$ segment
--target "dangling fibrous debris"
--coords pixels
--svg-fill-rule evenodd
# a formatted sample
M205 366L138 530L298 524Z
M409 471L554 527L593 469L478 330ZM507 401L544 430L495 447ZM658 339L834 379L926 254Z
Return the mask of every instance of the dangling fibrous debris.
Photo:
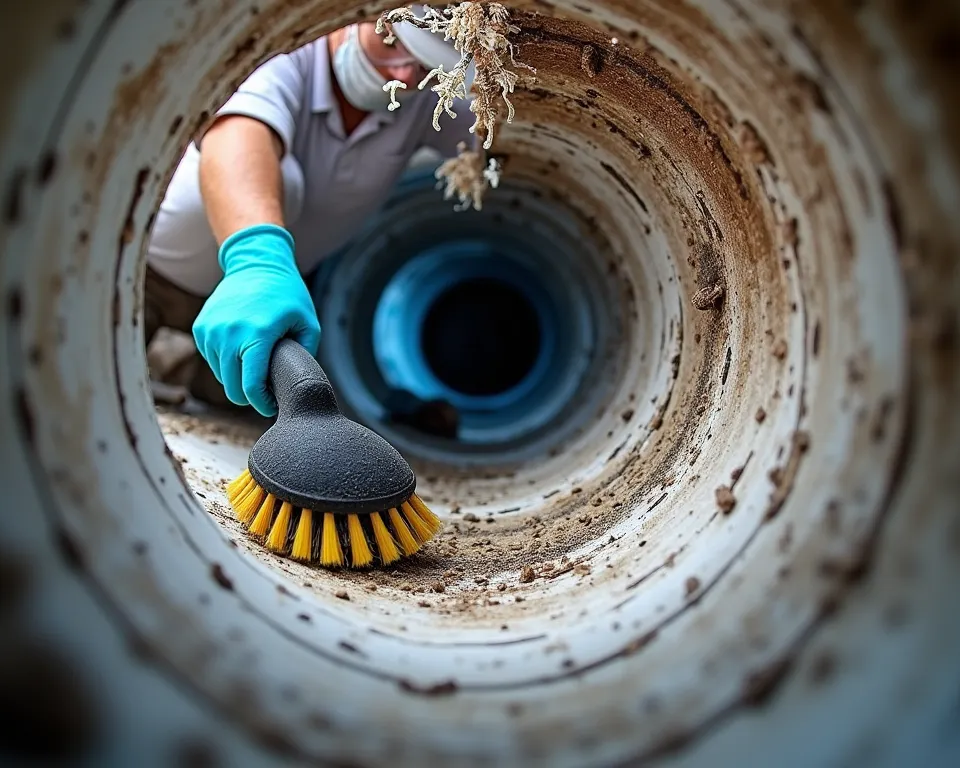
M452 108L456 99L467 100L465 77L472 62L476 68L471 93L473 97L470 108L476 118L470 129L477 139L483 139L482 150L489 150L493 144L497 123L503 117L498 98L506 105L506 122L511 123L516 112L509 98L518 81L518 74L507 66L523 68L535 74L534 68L516 61L513 46L507 36L521 31L509 22L509 13L502 4L490 2L461 2L443 9L427 8L423 17L418 17L408 7L382 13L377 22L377 34L388 32L384 42L391 43L395 38L389 25L405 22L444 36L444 40L451 40L462 57L451 72L446 72L442 65L431 71L419 84L421 91L434 77L437 81L431 88L439 97L433 117L433 129L440 131L440 117L445 113L452 118L458 117ZM459 156L446 161L437 169L437 178L446 180L445 198L449 198L456 194L460 200L459 210L472 206L479 211L483 192L489 186L497 187L500 177L500 164L478 148L469 149L461 143Z
M521 67L535 73L534 68L516 61L513 44L508 40L507 35L519 32L519 28L509 23L509 13L502 4L467 1L441 9L427 8L423 17L419 17L409 8L396 9L382 14L377 21L377 34L388 32L385 42L393 42L393 32L386 30L387 25L405 22L444 36L444 40L452 40L455 48L462 56L452 72L446 72L442 65L431 71L418 86L422 90L434 77L438 81L431 88L439 97L433 123L435 130L440 130L439 118L445 112L452 118L457 117L452 107L456 98L467 100L465 78L471 63L475 63L475 75L472 90L474 97L470 110L477 116L470 132L476 133L482 129L485 136L484 149L492 147L498 115L497 98L501 97L507 108L507 123L512 122L515 112L509 96L514 90L519 76L507 66Z
M396 91L398 88L403 89L407 88L406 84L398 80L392 80L384 84L383 89L385 92L389 91L391 101L388 105L388 110L393 111L399 108L401 105L396 98Z
M482 210L482 197L488 186L495 188L499 187L501 168L499 162L494 158L487 159L486 152L478 148L468 149L465 143L461 142L458 146L459 153L457 157L448 159L438 167L435 176L441 183L437 186L444 189L444 199L449 199L456 195L460 201L455 210L462 211L472 206L477 211Z

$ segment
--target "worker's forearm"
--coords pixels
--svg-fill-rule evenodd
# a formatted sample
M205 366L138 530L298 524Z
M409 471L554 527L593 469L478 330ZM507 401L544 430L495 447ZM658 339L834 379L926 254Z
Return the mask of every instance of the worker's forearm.
M283 184L280 163L282 145L274 132L262 122L242 116L231 116L220 120L209 129L202 141L200 168L200 186L209 222L218 245L233 233L250 226L267 223L284 226L282 198Z

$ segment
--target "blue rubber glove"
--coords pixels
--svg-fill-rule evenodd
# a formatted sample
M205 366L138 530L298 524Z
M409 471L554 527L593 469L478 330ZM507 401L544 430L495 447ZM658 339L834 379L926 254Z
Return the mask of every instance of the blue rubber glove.
M271 224L261 224L239 231L227 238L220 248L218 258L224 277L204 305L193 325L193 334L199 351L224 389L229 400L238 405L251 405L262 415L270 417L277 413L276 401L267 389L267 380L272 351L276 342L286 336L293 338L315 356L319 345L321 331L313 301L299 272L294 257L294 241L287 229Z

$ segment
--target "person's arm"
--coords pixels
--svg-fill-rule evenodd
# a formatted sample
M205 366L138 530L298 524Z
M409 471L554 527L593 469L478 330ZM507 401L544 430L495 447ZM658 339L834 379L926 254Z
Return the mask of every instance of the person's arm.
M243 115L228 115L219 119L205 134L200 159L200 187L211 228L218 245L222 244L231 234L257 224L285 225L283 214L283 186L280 163L284 150L283 144L277 133L260 120Z
M314 58L301 52L276 57L256 71L218 113L217 119L198 141L200 152L200 187L210 225L219 247L218 260L224 275L192 324L197 348L233 403L249 404L266 417L277 413L276 401L266 386L273 346L280 338L292 337L315 356L321 333L314 302L297 267L294 240L283 219L283 182L280 161L292 146L295 124L307 95L306 77Z
M312 44L289 53L275 56L256 69L218 111L216 119L197 141L200 152L200 186L209 222L217 243L222 244L230 235L247 227L259 224L283 225L283 185L280 162L293 143L296 120L304 106L309 72L315 65L315 50Z

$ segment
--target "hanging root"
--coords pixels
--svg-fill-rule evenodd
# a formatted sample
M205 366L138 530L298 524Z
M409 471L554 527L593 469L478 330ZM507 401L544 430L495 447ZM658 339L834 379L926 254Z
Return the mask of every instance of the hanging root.
M487 189L499 186L501 167L497 160L486 155L493 143L497 126L502 120L511 123L516 112L510 98L518 81L518 74L508 67L523 68L535 74L534 68L516 61L513 46L507 36L521 31L510 23L507 9L499 3L463 2L440 9L428 8L422 19L407 8L396 9L382 14L377 21L377 34L386 34L385 42L392 43L395 39L391 24L407 22L452 41L461 58L452 72L445 72L442 66L428 73L418 86L421 91L431 80L437 80L431 89L439 96L433 117L433 128L441 130L440 119L443 114L457 118L453 106L457 99L467 100L465 77L471 62L475 65L476 74L471 90L473 97L470 108L476 117L470 131L476 137L475 146L469 150L463 142L459 146L459 155L444 162L435 173L446 198L458 197L457 210L482 209L482 199ZM476 146L482 138L482 149ZM391 103L390 110L398 107Z
M396 98L396 91L398 88L403 89L407 88L406 84L398 80L392 80L384 84L383 88L384 92L389 91L391 101L388 106L388 110L393 111L399 108L401 105Z
M457 157L446 160L436 171L435 176L440 182L437 188L444 188L444 199L449 199L456 195L459 200L455 210L462 211L472 206L477 211L482 210L482 198L488 186L495 188L499 185L501 169L499 162L494 158L489 158L485 167L486 152L479 148L468 149L465 143L461 142L458 146L459 153Z
M520 32L519 28L509 23L508 10L500 3L463 2L441 9L427 8L424 17L417 17L408 7L382 13L377 22L376 30L389 45L395 40L391 24L407 22L452 41L461 58L452 72L446 72L441 66L428 73L418 86L421 91L432 79L437 81L430 89L439 95L433 118L434 130L441 130L440 119L444 113L455 119L457 115L453 108L456 99L467 100L465 77L471 63L475 64L476 73L471 90L473 97L469 108L476 116L470 132L483 141L482 150L476 146L470 150L461 142L458 156L447 160L437 170L438 188L444 188L444 199L458 198L457 210L482 209L482 199L487 189L499 186L501 167L496 158L487 158L486 151L492 147L497 126L504 118L510 124L516 113L510 98L518 81L518 74L507 65L536 73L534 68L516 61L513 45L506 36ZM401 106L395 99L395 85L388 83L383 90L391 89L391 111Z
M456 99L467 99L465 76L471 62L475 63L476 75L471 91L474 96L470 108L476 117L470 132L484 137L483 149L491 149L500 115L498 97L507 107L506 122L512 122L515 112L509 97L518 81L518 74L507 67L522 67L532 73L536 70L515 60L513 45L506 36L519 32L519 28L510 24L508 10L500 3L462 2L440 10L429 8L421 19L408 8L395 9L382 14L377 21L377 33L387 32L386 42L393 41L393 32L386 28L392 23L406 22L444 36L444 40L451 40L462 57L452 72L445 72L442 66L431 71L418 86L422 90L434 77L437 82L431 88L439 97L433 120L434 129L440 131L440 117L445 113L452 118L457 118L452 108Z

